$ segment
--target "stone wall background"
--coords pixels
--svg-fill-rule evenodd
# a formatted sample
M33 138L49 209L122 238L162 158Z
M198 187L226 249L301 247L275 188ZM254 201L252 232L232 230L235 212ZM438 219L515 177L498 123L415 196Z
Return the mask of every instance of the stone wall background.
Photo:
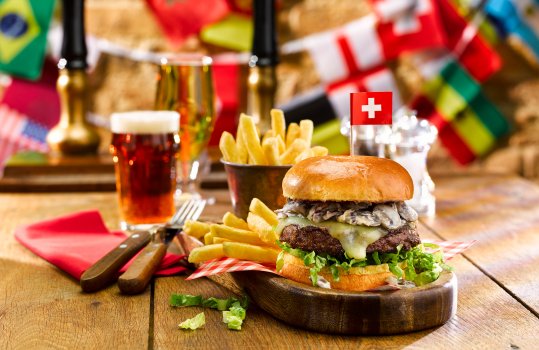
M486 158L466 168L461 168L453 163L440 145L436 144L431 152L429 166L432 171L478 171L485 170L493 172L516 173L539 182L539 69L527 61L514 47L500 41L495 47L504 61L504 67L484 85L485 93L512 122L515 131L509 138L500 142L500 146ZM155 69L151 64L136 62L118 57L103 55L91 77L91 110L102 115L108 115L112 112L152 107L155 89ZM130 48L154 51L171 51L152 14L146 6L144 0L86 0L86 31L96 36ZM281 43L313 33L336 27L370 12L370 7L365 0L282 0L278 18ZM316 86L320 82L308 55L296 54L282 57L282 64L278 67L279 79L278 102L284 102L296 94ZM406 56L389 65L397 77L404 99L409 98L421 84L421 79ZM205 46L195 37L187 40L179 51L197 51L211 54L219 52L218 48Z

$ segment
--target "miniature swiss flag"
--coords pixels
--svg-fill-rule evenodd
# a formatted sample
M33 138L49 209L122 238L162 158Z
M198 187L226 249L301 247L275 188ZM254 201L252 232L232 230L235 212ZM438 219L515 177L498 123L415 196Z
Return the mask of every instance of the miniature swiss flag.
M392 92L359 92L350 94L350 105L351 125L392 125Z

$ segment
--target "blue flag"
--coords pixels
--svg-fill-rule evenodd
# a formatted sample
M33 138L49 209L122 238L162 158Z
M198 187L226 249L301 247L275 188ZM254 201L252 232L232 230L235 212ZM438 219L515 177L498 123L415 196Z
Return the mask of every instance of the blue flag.
M539 62L539 36L533 29L529 22L531 18L539 16L539 0L489 0L486 4L485 9L486 13L493 21L504 36L516 36L522 43L528 47L535 57Z

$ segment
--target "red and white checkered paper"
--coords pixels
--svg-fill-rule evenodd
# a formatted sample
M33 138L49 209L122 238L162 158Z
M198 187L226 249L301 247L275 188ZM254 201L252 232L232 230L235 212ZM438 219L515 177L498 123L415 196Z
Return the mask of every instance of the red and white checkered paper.
M223 258L210 260L204 263L193 273L186 279L189 280L224 273L246 271L260 271L278 274L276 273L274 264L261 264L256 262L241 260L230 258ZM422 243L432 243L438 245L443 251L445 261L452 259L456 255L461 253L477 242L475 241L458 242L454 241L439 241L423 240ZM427 251L435 252L431 250L427 248Z

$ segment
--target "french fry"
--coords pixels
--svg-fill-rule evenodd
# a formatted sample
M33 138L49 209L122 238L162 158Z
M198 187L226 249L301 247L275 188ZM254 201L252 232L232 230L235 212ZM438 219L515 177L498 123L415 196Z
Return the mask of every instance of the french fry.
M274 231L272 226L265 220L260 216L251 212L248 214L247 221L250 229L258 233L260 239L269 245L276 246L276 240L278 240L278 236Z
M286 146L287 148L291 146L295 139L297 139L300 135L300 128L298 124L296 123L291 123L288 127L288 128L286 136Z
M241 114L239 123L242 128L242 136L250 158L252 158L254 164L259 165L266 165L267 163L263 153L256 127L252 118L244 114Z
M265 157L268 163L268 165L280 165L279 154L279 148L277 139L275 137L271 137L271 138L266 139L262 146Z
M312 149L306 149L295 158L295 163L297 163L304 159L309 158L314 156Z
M223 244L211 244L202 247L198 247L192 250L187 260L191 263L198 263L213 259L225 257Z
M259 245L266 245L259 237L257 233L249 230L244 230L236 228L223 225L213 224L210 229L210 233L212 233L214 237L220 237L228 239L232 241L245 243Z
M226 212L222 219L223 223L223 224L227 226L245 230L249 230L249 227L245 220L242 219L230 212Z
M244 141L243 133L243 128L241 124L239 124L237 130L236 137L237 159L238 163L243 164L247 164L248 162L248 153L247 148Z
M314 126L312 121L310 120L301 120L299 125L300 131L300 138L306 141L307 145L307 147L311 147L312 137Z
M231 240L225 238L219 237L213 237L213 244L220 244L226 242L231 242Z
M272 248L266 247L262 247L254 245L242 243L234 242L223 242L223 251L226 256L232 258L243 260L247 260L259 262L264 263L275 263L280 250Z
M276 138L278 142L278 146L279 154L280 154L284 153L286 149L286 145L283 138L279 135L278 134Z
M219 144L219 148L222 154L225 161L230 162L238 163L236 143L233 136L229 132L224 132L222 133Z
M274 133L274 136L280 135L284 141L285 136L286 126L284 114L282 110L276 109L272 109L270 113L271 115L271 123L272 129Z
M280 161L282 165L291 164L293 164L296 158L297 157L298 157L300 153L304 151L308 146L305 140L299 138L294 140L294 141L280 157Z
M262 146L266 140L270 138L275 137L274 131L270 129L270 130L267 131L262 138L262 142L261 140Z
M313 154L313 156L324 156L328 155L328 150L326 147L320 146L314 146L316 147L312 147L311 150Z
M183 231L187 234L195 238L199 239L203 237L204 235L210 231L210 226L209 224L193 220L187 220L183 226Z
M278 223L277 215L261 201L257 198L253 198L250 204L249 209L250 212L255 214L259 216L265 220L270 226L276 226Z
M215 234L211 233L211 229L210 232L206 233L204 236L204 244L207 245L211 245L213 242L214 235Z

